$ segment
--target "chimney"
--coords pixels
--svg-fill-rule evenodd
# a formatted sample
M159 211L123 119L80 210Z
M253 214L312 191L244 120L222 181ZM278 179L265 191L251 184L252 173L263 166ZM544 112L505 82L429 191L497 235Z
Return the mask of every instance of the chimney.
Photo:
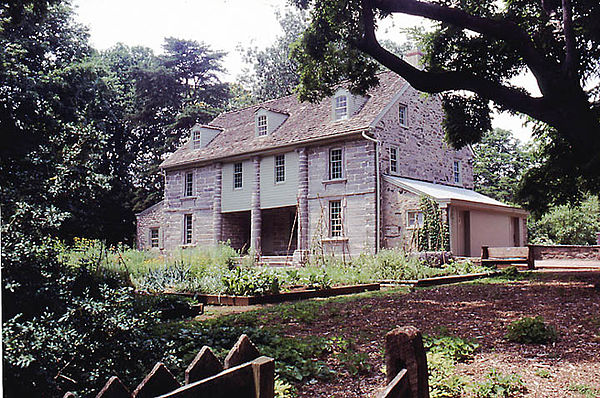
M421 70L425 69L424 68L421 61L422 61L423 53L419 50L413 50L404 54L404 60L413 66Z

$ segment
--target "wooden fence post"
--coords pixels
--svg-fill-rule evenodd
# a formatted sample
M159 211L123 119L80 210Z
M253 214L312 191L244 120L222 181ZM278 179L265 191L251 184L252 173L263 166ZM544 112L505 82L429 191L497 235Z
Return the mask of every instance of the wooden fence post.
M429 398L427 361L425 350L423 345L422 336L418 329L412 326L397 328L387 333L385 339L386 378L388 384L392 381L402 369L406 369L410 383L411 397L416 398Z
M535 268L535 245L528 244L527 246L528 248L528 256L527 261L529 271L530 270L534 270Z
M481 258L484 259L488 259L489 257L489 247L487 246L482 246L481 249L482 253L481 254Z
M252 368L254 377L255 389L256 393L254 398L274 398L274 359L262 356L252 362Z

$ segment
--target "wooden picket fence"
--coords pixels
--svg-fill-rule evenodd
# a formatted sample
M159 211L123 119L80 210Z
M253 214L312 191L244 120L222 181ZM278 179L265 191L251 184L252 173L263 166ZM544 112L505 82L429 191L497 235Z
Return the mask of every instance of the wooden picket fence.
M257 398L274 398L274 359L260 355L257 349L246 335L241 335L237 342L227 355L223 364L218 360L209 347L204 346L186 370L184 385L182 386L164 364L159 362L136 388L132 392L115 376L111 377L101 391L97 394L96 398L145 398L153 397L174 398L193 397L198 398L205 397L218 398L222 397ZM71 398L76 396L69 392L62 398Z
M257 349L246 335L242 335L230 351L222 364L207 346L203 347L185 371L185 380L182 386L164 364L159 362L136 388L132 392L115 376L111 377L95 398L147 398L151 397L172 398L224 398L228 397L245 398L274 398L274 359L260 355ZM408 326L396 328L385 335L385 356L387 385L383 391L377 394L377 398L429 398L426 355L421 334L416 328ZM74 394L69 392L62 398L75 398Z

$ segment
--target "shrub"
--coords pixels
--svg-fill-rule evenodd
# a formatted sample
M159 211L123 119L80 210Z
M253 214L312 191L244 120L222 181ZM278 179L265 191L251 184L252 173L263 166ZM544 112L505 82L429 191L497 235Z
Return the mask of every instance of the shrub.
M519 343L532 344L545 344L549 342L553 342L557 340L558 335L555 328L551 325L546 324L541 316L534 317L525 317L512 322L508 327L508 332L506 336L508 340Z
M262 269L243 267L236 267L224 276L222 280L225 294L246 296L253 295L278 294L281 288L281 283L278 277L274 273L267 269Z
M506 375L493 368L486 376L485 380L473 385L473 391L476 398L510 398L522 395L526 390L523 382L520 376L516 374L510 374Z

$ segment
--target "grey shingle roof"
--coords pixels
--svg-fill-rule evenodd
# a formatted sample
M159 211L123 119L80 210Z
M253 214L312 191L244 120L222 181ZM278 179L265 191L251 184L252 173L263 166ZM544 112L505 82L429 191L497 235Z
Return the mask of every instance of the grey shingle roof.
M299 102L296 96L292 95L268 101L238 110L220 114L208 125L224 129L205 148L193 149L192 145L184 144L161 164L161 168L170 168L192 163L214 160L231 156L251 153L281 146L298 144L307 141L331 138L344 133L366 129L400 90L405 81L392 72L385 72L378 75L380 84L368 93L369 98L361 109L348 119L333 121L331 117L331 100L327 98L318 103ZM275 109L290 114L286 121L269 136L255 137L255 111L260 108Z

